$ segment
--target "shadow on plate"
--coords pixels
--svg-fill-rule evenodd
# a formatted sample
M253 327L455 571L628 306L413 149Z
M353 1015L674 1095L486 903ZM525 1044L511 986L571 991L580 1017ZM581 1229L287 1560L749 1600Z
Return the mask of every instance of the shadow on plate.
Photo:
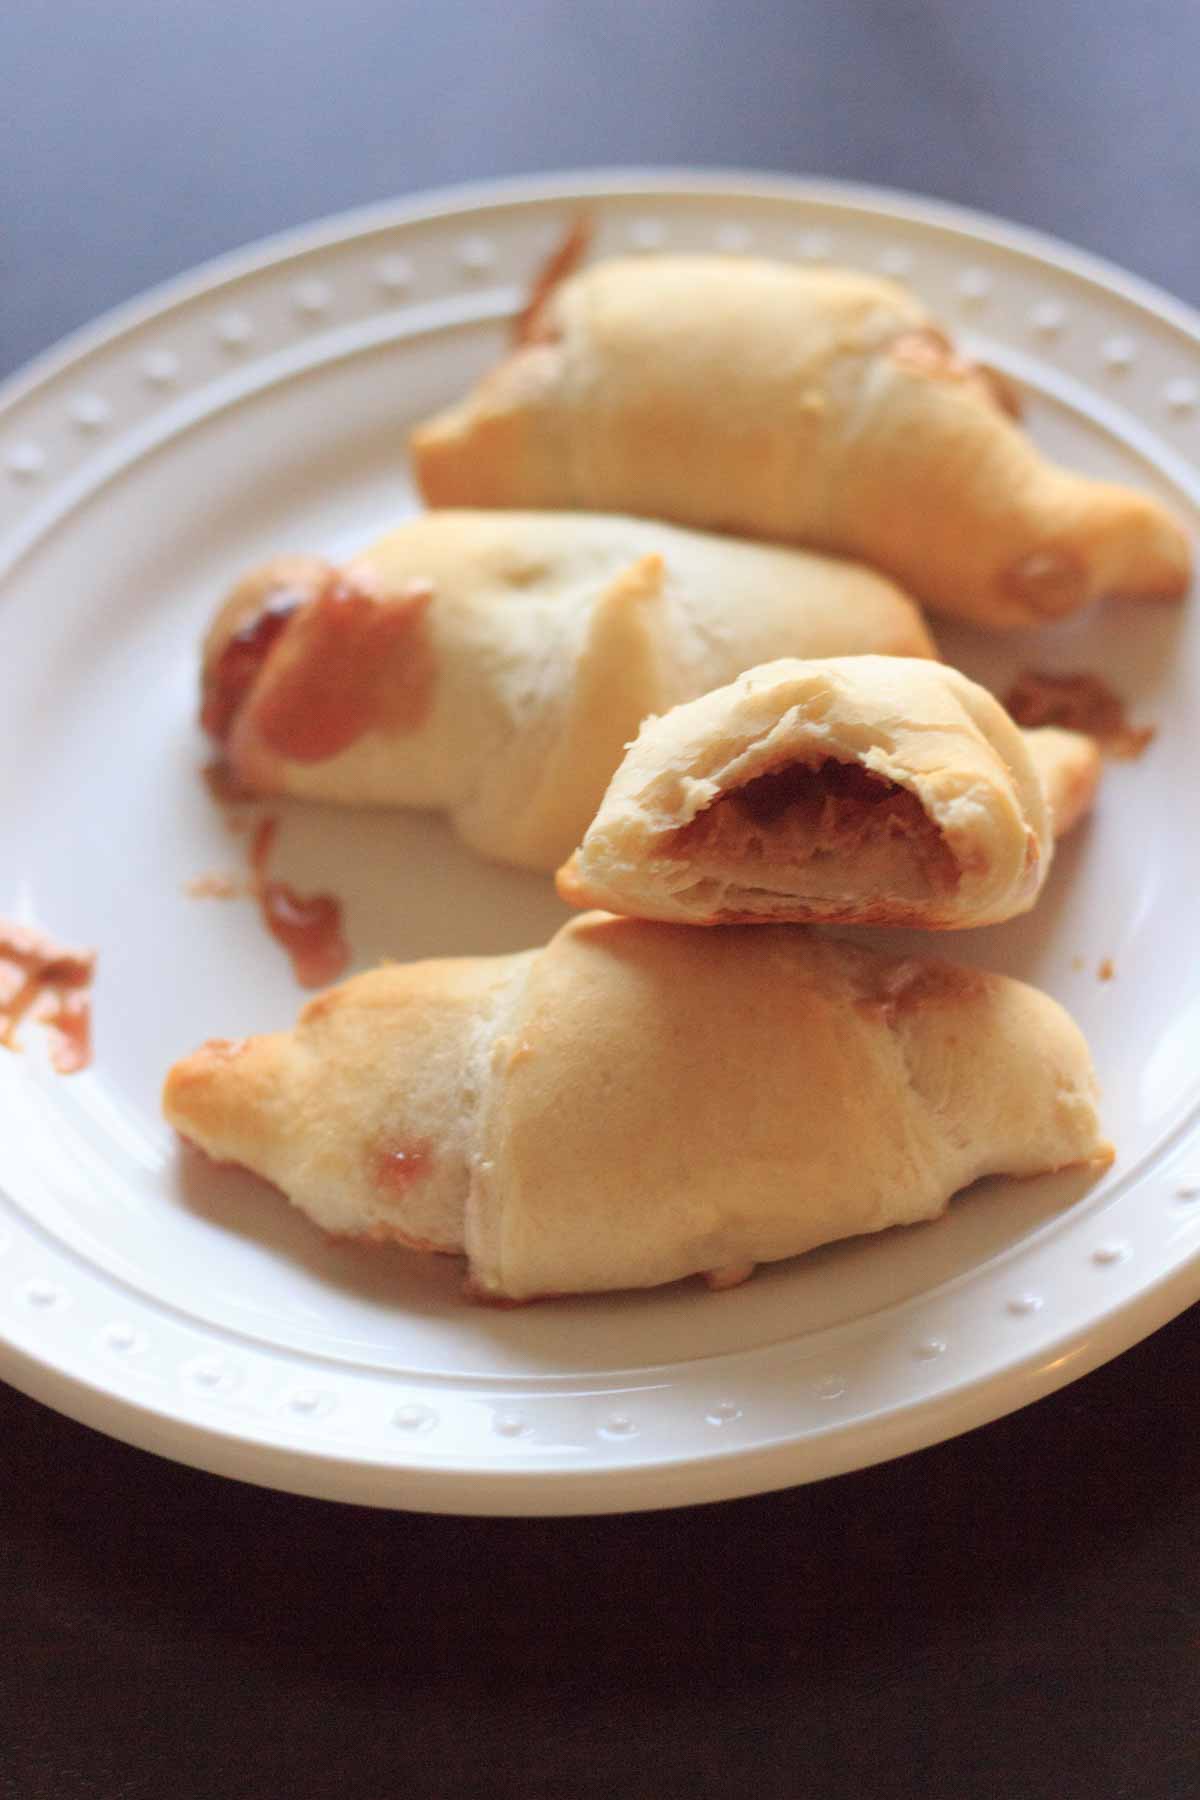
M500 1340L540 1365L562 1364L564 1325L582 1314L610 1313L623 1331L634 1321L655 1335L641 1348L651 1362L687 1354L687 1322L704 1329L703 1354L790 1341L870 1317L1002 1259L1083 1203L1096 1178L1084 1169L1023 1181L984 1179L955 1198L942 1220L841 1241L781 1263L760 1266L749 1283L723 1293L712 1293L696 1278L667 1287L612 1295L580 1296L517 1308L492 1308L462 1298L463 1258L414 1253L395 1246L328 1238L268 1183L239 1168L214 1164L198 1152L182 1149L178 1162L179 1195L191 1212L221 1231L252 1241L268 1256L294 1266L319 1288L335 1291L339 1299L396 1317L453 1319L474 1338Z

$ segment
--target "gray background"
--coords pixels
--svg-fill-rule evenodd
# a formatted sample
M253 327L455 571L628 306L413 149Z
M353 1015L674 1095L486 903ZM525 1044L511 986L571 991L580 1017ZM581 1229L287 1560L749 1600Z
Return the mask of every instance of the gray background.
M1141 0L1140 4L946 0L507 0L443 0L438 6L347 0L338 6L238 0L9 0L0 9L0 374L102 310L211 255L344 207L461 179L545 169L647 163L759 167L872 181L976 205L1097 250L1193 301L1200 301L1196 109L1200 79L1200 7L1195 0Z

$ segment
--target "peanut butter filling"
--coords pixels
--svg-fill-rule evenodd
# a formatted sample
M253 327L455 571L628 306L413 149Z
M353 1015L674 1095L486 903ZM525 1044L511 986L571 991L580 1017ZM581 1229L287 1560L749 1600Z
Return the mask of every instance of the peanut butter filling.
M663 848L669 856L687 860L697 881L714 880L730 887L729 901L752 900L753 892L827 904L848 900L881 906L900 906L939 898L955 891L960 870L940 831L912 792L853 763L827 759L814 764L790 763L767 772L722 795L686 826L674 831Z

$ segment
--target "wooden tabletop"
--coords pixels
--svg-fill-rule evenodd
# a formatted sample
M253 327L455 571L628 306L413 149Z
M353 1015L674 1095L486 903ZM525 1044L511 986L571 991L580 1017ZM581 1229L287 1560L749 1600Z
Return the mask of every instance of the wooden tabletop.
M1200 1367L1200 1309L1106 1367L1015 1417L887 1466L786 1493L683 1512L568 1520L463 1520L374 1512L249 1489L117 1445L0 1387L0 1800L228 1800L232 1796L754 1796L1181 1800L1200 1791L1200 1447L1193 1419ZM961 4L954 0L508 0L446 0L438 8L344 0L338 5L62 0L0 9L0 375L105 308L220 251L339 208L451 181L534 170L642 163L754 167L861 179L971 204L1080 243L1200 303L1196 106L1200 11L1174 0Z

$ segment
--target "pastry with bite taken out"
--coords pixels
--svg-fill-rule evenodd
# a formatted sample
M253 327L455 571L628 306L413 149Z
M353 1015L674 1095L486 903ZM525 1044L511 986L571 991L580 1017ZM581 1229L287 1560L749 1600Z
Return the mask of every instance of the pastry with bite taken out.
M1056 838L1075 824L1091 804L1102 765L1097 743L1081 733L1053 728L1022 731L993 696L951 666L909 659L861 656L809 661L783 659L743 674L730 684L646 722L623 760L579 849L558 874L558 892L571 903L645 918L706 925L769 922L889 925L941 930L995 924L1029 910L1044 886Z

